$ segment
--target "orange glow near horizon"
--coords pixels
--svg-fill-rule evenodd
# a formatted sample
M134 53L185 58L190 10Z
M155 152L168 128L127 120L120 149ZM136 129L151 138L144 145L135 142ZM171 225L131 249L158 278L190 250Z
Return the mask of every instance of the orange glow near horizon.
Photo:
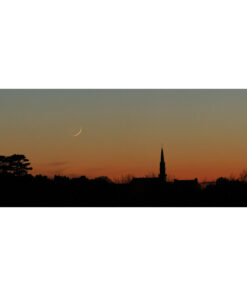
M145 164L141 163L136 163L132 165L121 163L112 163L110 162L104 165L102 162L102 167L96 166L96 163L86 163L82 164L73 162L63 162L44 164L33 163L33 168L32 175L42 174L51 177L55 175L65 175L71 177L87 176L89 178L93 178L103 176L107 176L113 180L120 180L128 175L133 177L158 176L159 172L159 151L156 152L157 156L153 164L149 159ZM215 180L219 177L238 177L243 169L239 169L240 164L234 163L231 165L222 161L210 161L206 163L198 165L195 163L192 164L185 161L171 163L167 157L166 162L168 178L171 180L175 178L180 179L192 179L197 178L201 181L211 181Z
M247 90L241 90L62 90L0 90L0 127L1 149L0 154L7 155L17 153L26 155L31 162L34 175L41 174L51 177L55 175L80 176L84 175L90 178L101 176L107 176L114 180L129 175L139 177L159 174L160 150L164 145L167 173L170 178L185 179L214 180L219 177L238 177L241 172L247 168L247 143L246 130ZM75 138L74 136L83 127L83 132Z

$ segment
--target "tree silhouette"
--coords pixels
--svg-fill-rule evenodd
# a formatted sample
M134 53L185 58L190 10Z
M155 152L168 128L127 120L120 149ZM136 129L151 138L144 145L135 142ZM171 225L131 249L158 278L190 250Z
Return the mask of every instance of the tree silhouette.
M245 182L247 182L247 170L244 170L240 175L240 181Z
M20 177L21 176L26 176L28 173L28 171L33 170L31 169L29 160L24 156L26 155L13 154L15 155L7 156L0 156L0 173L4 175L12 175Z
M121 179L116 179L116 183L121 184L129 184L133 179L135 177L129 174L126 175L122 176Z
M6 156L2 156L1 154L0 159L0 174L2 175L6 175L10 174L10 169L7 157Z

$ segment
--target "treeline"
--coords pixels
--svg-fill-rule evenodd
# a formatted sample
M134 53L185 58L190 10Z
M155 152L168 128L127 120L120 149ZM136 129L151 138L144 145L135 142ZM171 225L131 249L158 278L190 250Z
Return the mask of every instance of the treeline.
M52 179L41 175L33 176L28 173L32 170L29 160L23 155L14 155L7 157L0 156L0 206L18 206L22 207L31 206L50 206L58 207L62 206L77 207L161 207L211 207L215 206L224 207L236 207L247 206L247 174L243 173L239 179L232 179L220 178L215 182L202 187L198 183L174 182L162 183L155 179L148 182L137 182L131 181L120 184L114 183L106 177L103 177L90 180L85 177L75 178L56 176Z

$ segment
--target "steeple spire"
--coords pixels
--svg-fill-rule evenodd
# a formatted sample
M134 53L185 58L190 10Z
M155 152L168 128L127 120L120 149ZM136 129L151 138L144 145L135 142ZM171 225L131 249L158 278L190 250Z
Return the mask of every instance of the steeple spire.
M166 182L166 177L167 177L166 173L166 169L164 157L164 151L162 146L161 153L160 169L160 172L159 177L162 182Z

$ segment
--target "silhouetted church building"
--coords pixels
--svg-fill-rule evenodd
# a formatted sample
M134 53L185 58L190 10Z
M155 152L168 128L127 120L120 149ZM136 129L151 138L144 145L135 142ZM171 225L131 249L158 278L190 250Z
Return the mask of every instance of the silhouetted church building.
M161 151L160 170L159 175L156 179L156 177L148 178L133 178L133 179L130 184L131 184L132 189L136 192L148 192L155 188L162 186L167 182L166 166L165 162L164 153L163 147Z
M162 188L166 185L166 187L171 185L175 186L180 189L184 188L186 189L190 188L191 189L195 189L199 187L198 181L197 179L191 180L179 180L175 179L173 183L167 181L166 165L164 155L164 151L162 147L161 151L160 168L159 175L156 179L156 177L150 178L133 178L131 185L134 191L137 192L151 192L155 187L157 190L157 187Z
M164 151L162 147L161 152L160 169L159 175L158 178L153 177L151 178L134 178L132 182L156 182L166 183L167 181L166 167L164 155Z

